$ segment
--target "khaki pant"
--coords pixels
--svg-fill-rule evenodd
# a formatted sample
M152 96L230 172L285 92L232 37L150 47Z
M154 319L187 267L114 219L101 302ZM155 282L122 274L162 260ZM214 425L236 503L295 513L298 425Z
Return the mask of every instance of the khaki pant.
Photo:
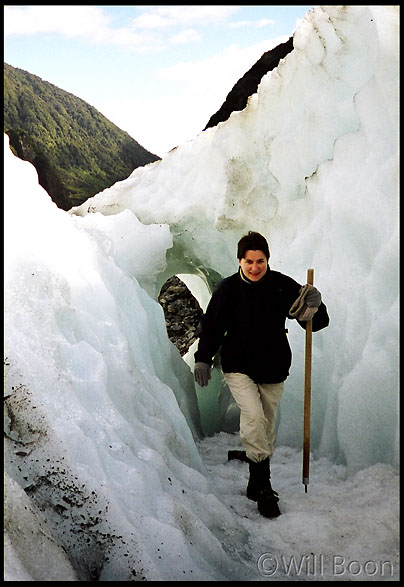
M225 373L224 377L235 400L240 409L240 437L248 458L256 462L272 457L275 446L275 426L277 409L284 389L284 382L275 384L257 384L245 374L237 373Z

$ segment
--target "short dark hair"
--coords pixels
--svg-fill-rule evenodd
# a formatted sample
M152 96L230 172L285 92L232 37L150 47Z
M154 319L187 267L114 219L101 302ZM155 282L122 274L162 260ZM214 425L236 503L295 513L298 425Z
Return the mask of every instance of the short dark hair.
M238 243L237 254L238 261L244 258L245 253L249 250L259 250L263 251L266 257L267 262L270 256L269 248L268 244L266 240L262 235L257 232L249 231L247 235L243 236Z

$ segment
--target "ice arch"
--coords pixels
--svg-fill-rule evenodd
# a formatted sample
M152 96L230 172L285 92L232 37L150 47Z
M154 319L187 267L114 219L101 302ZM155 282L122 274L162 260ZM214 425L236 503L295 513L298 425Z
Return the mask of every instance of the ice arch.
M200 417L201 427L203 434L209 436L220 431L235 432L239 430L239 410L232 397L226 383L223 378L218 357L214 363L212 371L212 377L207 387L202 389L197 384L195 387ZM208 288L207 280L197 274L182 274L176 275L187 288L189 292L197 301L202 311L205 311L211 296L212 290ZM188 350L182 357L193 373L194 367L194 354L198 346L199 338L189 346ZM171 340L177 347L181 346L172 337Z

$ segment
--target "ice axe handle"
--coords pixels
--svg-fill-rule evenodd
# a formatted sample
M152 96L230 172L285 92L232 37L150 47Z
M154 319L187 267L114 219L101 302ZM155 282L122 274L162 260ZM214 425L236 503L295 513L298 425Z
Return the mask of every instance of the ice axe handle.
M310 449L310 423L311 401L311 376L312 354L312 319L306 323L305 359L305 377L304 400L304 421L303 444L303 482L305 486L305 493L307 493L307 487L309 483L309 471ZM314 269L307 269L307 283L314 286Z

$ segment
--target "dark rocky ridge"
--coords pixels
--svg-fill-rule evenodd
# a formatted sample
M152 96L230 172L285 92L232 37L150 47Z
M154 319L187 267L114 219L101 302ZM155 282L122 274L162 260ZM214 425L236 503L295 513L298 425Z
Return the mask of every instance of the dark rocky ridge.
M227 120L233 111L238 111L242 110L246 107L249 97L257 91L259 83L264 75L275 68L284 57L293 50L293 37L290 37L288 41L264 53L261 57L244 75L234 86L227 96L225 101L218 111L210 118L204 130L208 128L213 127L222 122Z

